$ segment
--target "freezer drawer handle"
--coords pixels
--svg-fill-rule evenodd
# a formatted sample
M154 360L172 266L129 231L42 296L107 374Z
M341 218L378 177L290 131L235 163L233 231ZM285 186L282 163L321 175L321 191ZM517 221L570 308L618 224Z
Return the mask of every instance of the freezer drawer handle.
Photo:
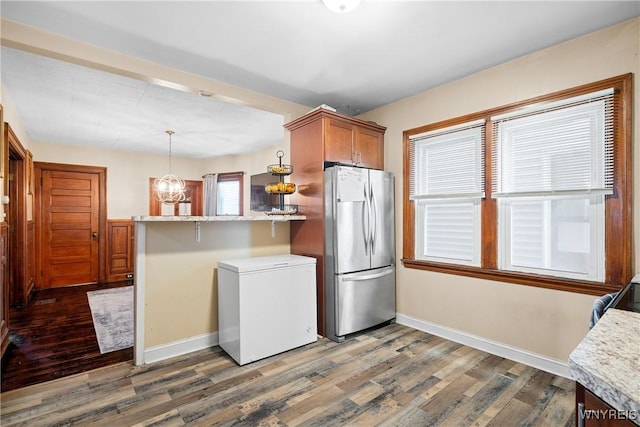
M355 278L342 277L342 281L347 282L364 281L373 279L385 276L391 273L393 271L391 270L386 270L386 271L374 274L364 276L354 277Z

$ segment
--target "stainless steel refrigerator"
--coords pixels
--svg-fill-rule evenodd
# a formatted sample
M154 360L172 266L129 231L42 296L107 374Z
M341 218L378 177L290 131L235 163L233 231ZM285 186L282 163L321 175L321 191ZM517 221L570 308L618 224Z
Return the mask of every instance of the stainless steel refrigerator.
M325 325L327 337L338 342L344 341L346 335L395 319L395 249L394 226L394 178L392 174L384 171L337 165L325 168L325 311Z

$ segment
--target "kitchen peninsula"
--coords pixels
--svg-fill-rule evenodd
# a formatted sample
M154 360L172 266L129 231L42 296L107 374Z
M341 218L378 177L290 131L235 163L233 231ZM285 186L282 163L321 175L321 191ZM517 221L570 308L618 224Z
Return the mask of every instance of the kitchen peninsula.
M629 426L640 425L640 379L637 374L640 370L640 285L640 275L638 273L624 289L619 292L609 308L569 356L569 363L572 375L576 382L576 395L577 417L586 426L592 425L607 426Z
M218 341L217 286L217 262L221 260L286 254L290 253L289 238L289 222L304 220L304 215L257 215L247 216L133 216L136 228L135 293L135 324L134 363L138 365L164 359L200 349L216 345Z

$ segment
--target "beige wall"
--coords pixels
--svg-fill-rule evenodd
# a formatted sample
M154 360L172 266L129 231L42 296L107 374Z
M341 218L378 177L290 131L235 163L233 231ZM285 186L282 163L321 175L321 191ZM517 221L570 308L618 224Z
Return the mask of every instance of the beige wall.
M146 223L146 235L145 324L145 349L216 332L218 328L217 309L217 262L221 260L285 254L289 254L289 223L275 223L275 236L271 235L271 221L248 221L244 222L201 222L200 242L195 242L194 222Z
M280 144L275 145L250 154L212 158L203 160L204 173L219 173L243 171L245 174L243 179L244 215L264 215L264 213L250 211L250 175L265 173L268 165L277 162L276 151L281 150L286 154L283 158L283 162L290 162L289 141L289 133L285 131L284 141ZM273 181L277 181L276 176Z
M29 149L33 151L31 141L25 129L21 118L16 110L10 95L6 89L4 83L0 82L0 102L3 108L3 121L11 124L11 127L18 139L25 149ZM32 203L27 202L27 219L32 219L33 217ZM4 178L0 178L0 194L4 195ZM4 219L4 212L5 205L0 203L0 218ZM27 194L27 201L31 200L31 196Z
M11 127L25 149L31 149L31 140L25 128L22 120L13 103L11 96L3 82L1 82L0 102L2 103L3 109L3 120L6 122L11 124Z
M34 161L107 167L107 214L109 219L125 219L135 215L149 215L148 181L150 177L161 177L168 172L168 155L155 155L143 153L52 143L34 142ZM192 159L178 158L174 156L172 160L172 172L186 179L200 180L202 175L200 161Z
M160 177L168 172L168 155L159 155L61 144L33 142L34 156L35 161L107 167L107 200L108 218L113 219L124 219L132 216L149 214L148 178L153 177ZM275 152L280 149L288 151L288 144L282 143L251 154L205 159L172 158L172 172L187 180L201 180L204 174L241 171L245 172L244 185L244 204L245 214L251 214L249 210L250 194L250 175L265 172L268 164L275 162Z
M637 75L639 71L640 19L634 19L609 28L529 55L380 108L362 117L388 126L385 141L385 166L398 177L402 177L402 131L423 125L503 105L630 72L634 73L635 100L634 119L634 206L640 204L640 128L639 124L640 86ZM572 350L587 332L590 310L594 297L572 293L409 269L399 264L397 275L397 309L398 313L565 362ZM402 253L402 179L396 179L397 236L398 260ZM640 210L634 210L634 230L635 272L640 270Z

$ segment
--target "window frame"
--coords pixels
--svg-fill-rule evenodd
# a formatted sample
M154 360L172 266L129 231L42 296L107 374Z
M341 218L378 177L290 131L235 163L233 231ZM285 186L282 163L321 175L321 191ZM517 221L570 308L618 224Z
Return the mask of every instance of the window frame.
M427 261L452 263L458 265L480 266L480 233L481 227L480 202L485 193L483 182L477 179L484 177L484 139L486 123L482 120L422 134L412 136L410 143L412 154L413 178L410 198L414 201L416 225L416 238L420 243L415 245L415 259ZM461 226L472 226L469 258L461 257L462 253L457 253L458 257L449 251L453 248L436 237L434 247L427 236L426 230L445 217L440 216L430 217L426 215L427 211L433 208L447 210L450 215L456 215L450 209L452 205L466 205L469 221ZM449 242L459 237L458 232L449 228L441 231L452 233L457 236L450 236ZM435 169L443 175L434 175L429 166L435 164ZM455 154L451 156L451 150L455 150ZM431 247L432 251L426 248Z
M237 215L227 214L224 215L231 216L243 216L244 194L244 184L243 182L244 172L228 172L226 173L218 173L216 183L217 187L221 182L237 181L239 190L239 212ZM217 213L218 209L218 205L216 200L216 215L221 215Z
M402 263L407 268L418 269L538 287L595 295L617 291L629 282L632 275L632 182L633 178L632 163L632 73L618 76L467 115L403 131L403 252ZM615 127L614 146L615 153L613 194L605 196L605 277L603 282L597 282L502 270L498 270L498 213L497 200L491 197L492 187L492 170L493 126L492 117L509 113L537 103L555 102L609 88L614 88ZM485 135L485 197L481 201L481 267L475 267L415 259L415 204L410 200L410 167L409 152L410 136L481 119L486 120Z

